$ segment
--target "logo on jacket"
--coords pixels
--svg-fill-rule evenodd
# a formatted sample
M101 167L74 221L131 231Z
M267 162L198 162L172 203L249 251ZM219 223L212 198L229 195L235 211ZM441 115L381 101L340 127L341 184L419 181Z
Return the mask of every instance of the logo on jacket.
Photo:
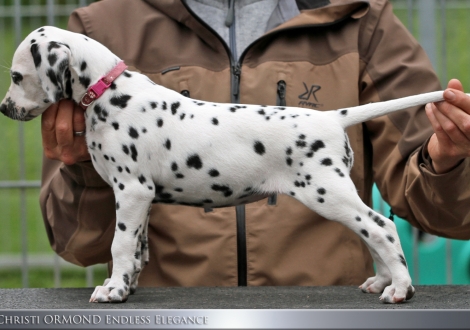
M311 84L310 89L304 81L303 83L305 90L306 91L298 96L300 100L298 105L303 107L307 107L316 108L320 107L324 104L319 103L319 101L316 95L316 94L321 88L321 86L317 85L312 85Z

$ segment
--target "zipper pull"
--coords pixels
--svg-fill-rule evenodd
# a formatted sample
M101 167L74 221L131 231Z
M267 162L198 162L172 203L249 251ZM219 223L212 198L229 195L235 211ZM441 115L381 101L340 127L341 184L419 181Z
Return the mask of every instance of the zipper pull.
M227 27L231 27L234 21L234 4L235 0L229 0L229 9L226 17L225 24Z
M234 96L238 96L239 94L240 81L241 71L240 65L238 63L232 67L233 75L234 78L233 93Z
M280 80L277 85L277 96L278 94L277 105L280 106L286 106L286 83L284 80Z

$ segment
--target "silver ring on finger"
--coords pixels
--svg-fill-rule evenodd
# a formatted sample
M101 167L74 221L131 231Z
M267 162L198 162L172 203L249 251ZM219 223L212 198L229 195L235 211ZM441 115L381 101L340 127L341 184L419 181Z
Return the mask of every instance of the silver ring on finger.
M73 134L75 136L85 136L86 131L74 131Z

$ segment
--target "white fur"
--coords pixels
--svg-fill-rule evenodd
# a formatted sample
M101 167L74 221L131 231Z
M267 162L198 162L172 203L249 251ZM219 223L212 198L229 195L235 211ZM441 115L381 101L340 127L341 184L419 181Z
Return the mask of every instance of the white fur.
M113 188L117 203L117 226L112 248L114 266L112 277L102 286L97 287L90 300L96 302L125 301L137 286L138 274L148 259L147 240L148 211L152 202L187 204L203 207L219 207L246 203L277 193L289 194L323 217L343 223L361 236L369 248L377 266L377 275L367 280L361 287L364 292L383 292L381 299L392 304L413 297L414 290L405 263L394 223L373 211L361 201L349 176L353 156L344 129L348 126L415 105L442 100L442 91L385 102L326 112L321 112L299 108L251 105L221 104L190 99L154 83L141 74L127 72L115 81L115 88L109 90L86 110L86 139L96 170ZM14 56L12 71L23 74L23 80L17 84L12 84L0 108L5 115L18 120L29 120L39 115L53 102L70 94L58 92L58 86L66 90L67 80L74 99L78 103L86 90L81 81L88 77L91 85L111 70L119 60L107 48L87 37L51 27L46 27L30 34L19 47ZM50 77L51 69L62 83L55 84ZM33 57L42 59L40 65L34 64ZM52 67L48 57L57 58Z

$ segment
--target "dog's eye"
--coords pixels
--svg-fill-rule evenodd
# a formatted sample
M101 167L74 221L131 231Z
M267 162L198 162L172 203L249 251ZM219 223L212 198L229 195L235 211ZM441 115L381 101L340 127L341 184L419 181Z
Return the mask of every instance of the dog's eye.
M19 84L23 79L23 77L21 73L17 72L12 72L11 75L12 80L14 84L19 85Z

